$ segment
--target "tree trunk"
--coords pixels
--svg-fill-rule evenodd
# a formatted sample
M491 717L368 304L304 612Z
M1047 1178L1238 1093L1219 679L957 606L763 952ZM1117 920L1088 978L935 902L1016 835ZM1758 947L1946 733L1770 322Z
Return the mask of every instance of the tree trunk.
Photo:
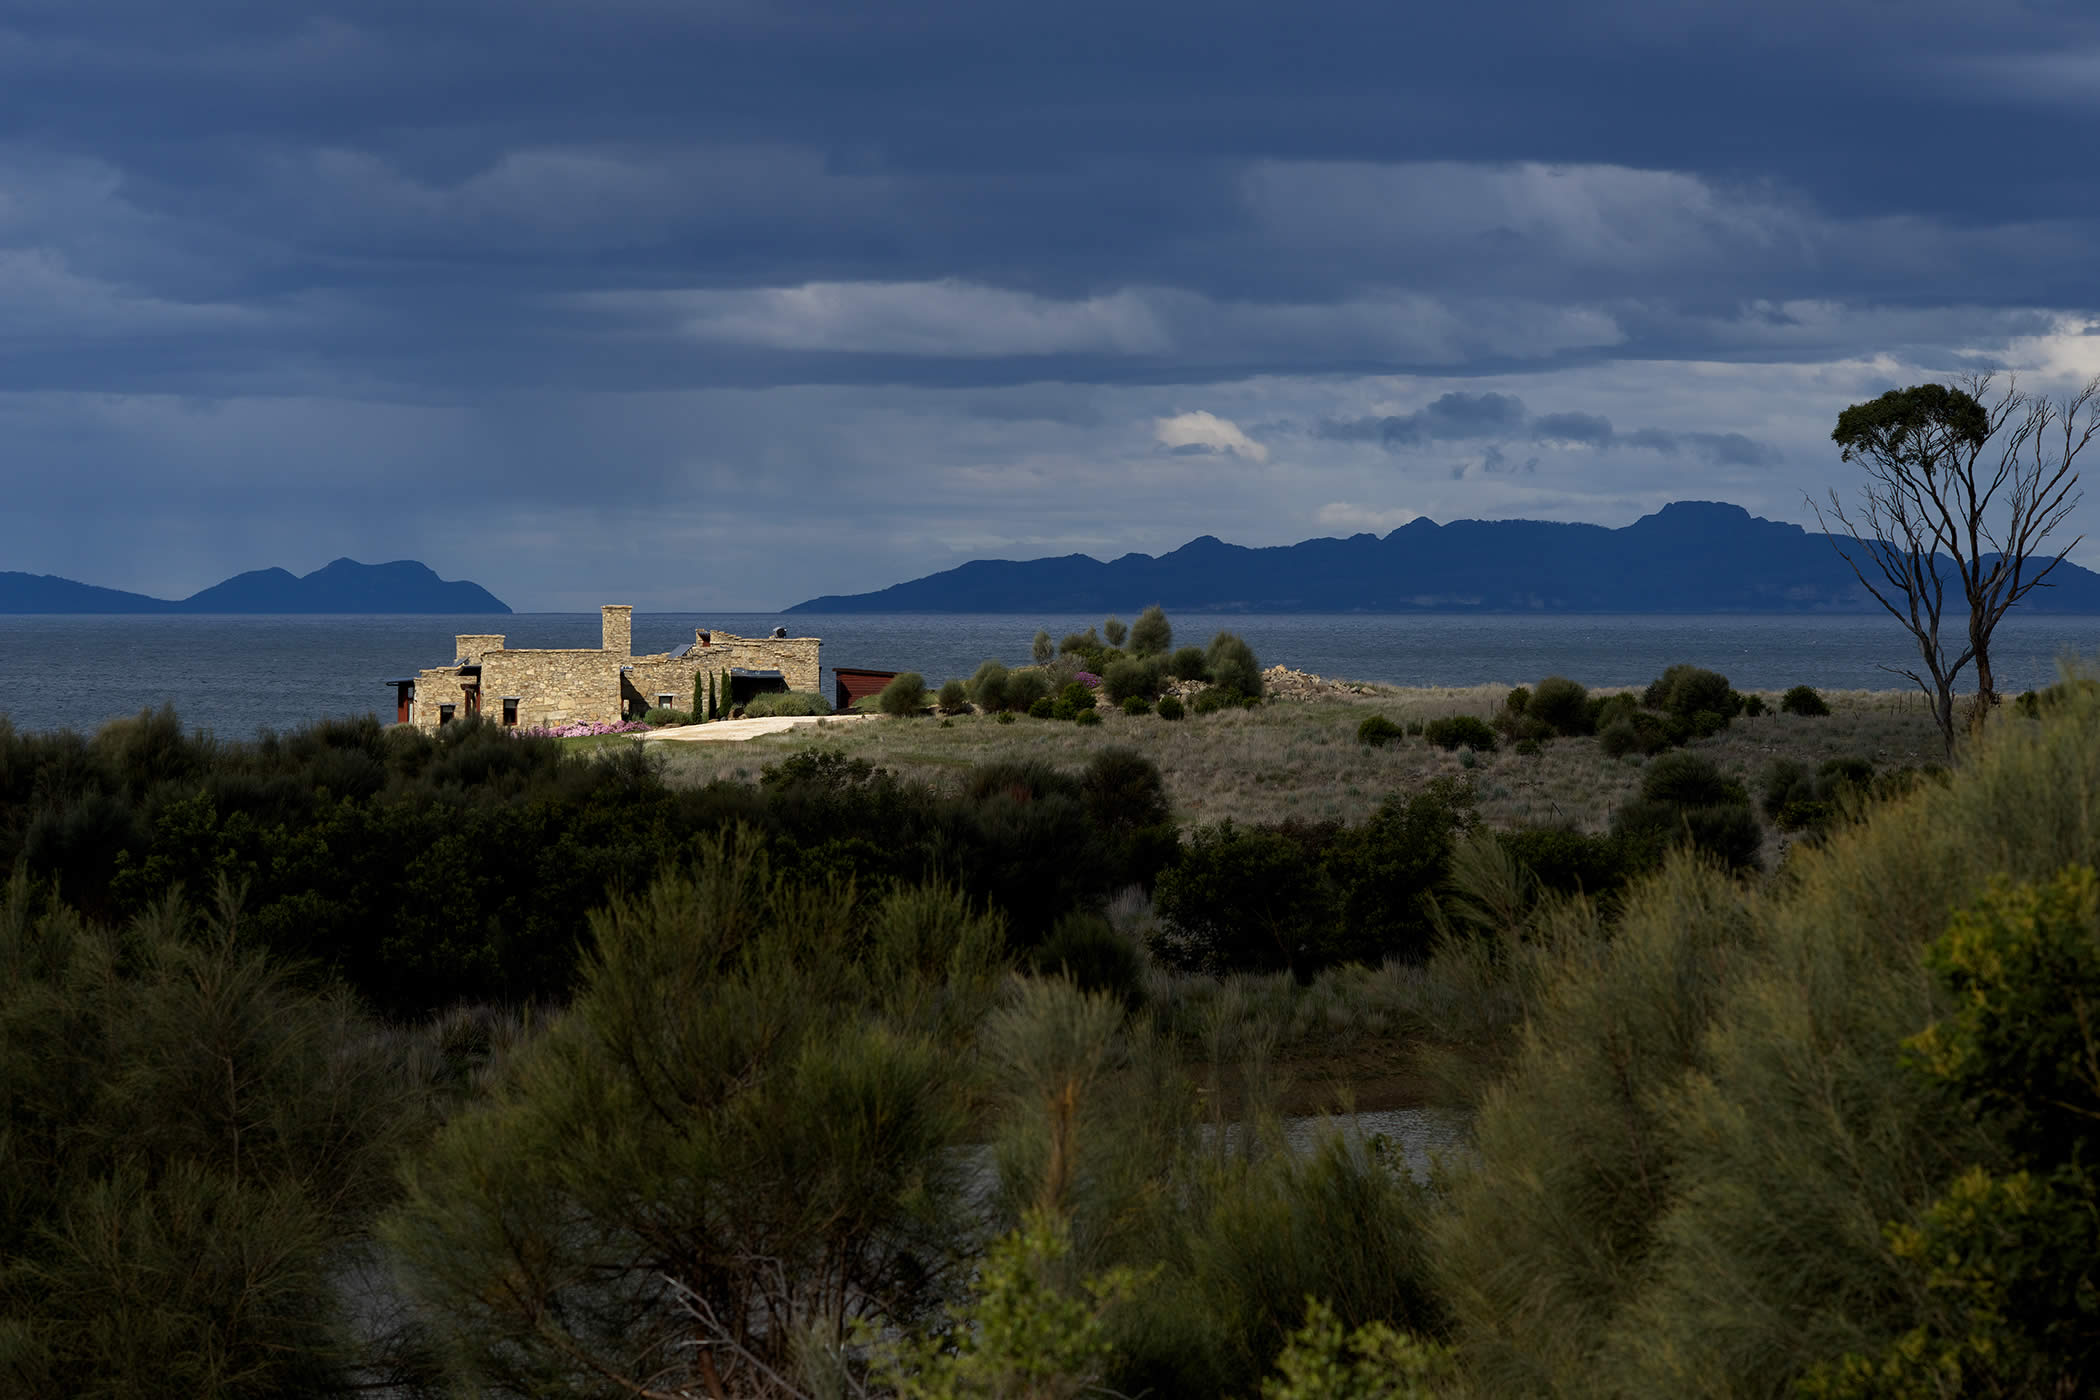
M1974 712L1971 717L1972 732L1981 733L1991 711L2000 702L1995 687L1994 675L1985 646L1971 635L1977 671L1977 687Z

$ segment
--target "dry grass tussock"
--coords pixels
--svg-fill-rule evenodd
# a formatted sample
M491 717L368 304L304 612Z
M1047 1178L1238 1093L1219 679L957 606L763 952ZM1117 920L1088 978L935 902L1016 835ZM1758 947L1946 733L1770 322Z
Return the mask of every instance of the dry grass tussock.
M1006 725L980 714L819 727L734 745L679 746L666 756L669 781L698 784L724 779L754 782L764 767L813 743L837 748L906 776L945 787L975 765L990 760L1037 759L1074 767L1110 744L1134 747L1160 766L1176 815L1186 827L1219 821L1360 820L1391 794L1414 791L1434 777L1472 775L1482 819L1497 827L1561 823L1596 832L1639 784L1639 759L1611 760L1588 738L1555 740L1528 758L1507 751L1469 756L1435 749L1414 737L1376 749L1357 742L1356 727L1373 712L1403 725L1461 713L1487 718L1503 703L1506 686L1377 688L1374 694L1274 703L1169 722L1152 715L1129 717L1104 706L1098 727L1023 718ZM1901 692L1826 692L1834 714L1816 720L1776 714L1736 721L1728 730L1691 747L1753 785L1771 759L1788 757L1813 765L1830 758L1861 756L1884 768L1933 762L1940 755L1929 712Z

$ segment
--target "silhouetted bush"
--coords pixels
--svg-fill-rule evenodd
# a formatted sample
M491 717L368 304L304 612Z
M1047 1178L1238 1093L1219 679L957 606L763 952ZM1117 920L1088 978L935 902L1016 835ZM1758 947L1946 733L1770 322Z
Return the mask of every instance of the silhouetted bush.
M1099 725L1102 721L1097 708L1089 707L1075 711L1072 716L1072 722L1083 727Z
M1187 682L1205 681L1209 679L1209 671L1205 653L1202 648L1191 645L1182 647L1174 651L1168 663L1168 669L1176 679Z
M1448 751L1463 747L1481 751L1494 751L1497 741L1495 731L1487 722L1471 715L1458 715L1439 718L1426 722L1422 736L1429 744Z
M1158 659L1129 657L1110 663L1102 677L1102 688L1111 701L1120 702L1134 697L1148 699L1158 694L1164 668Z
M1719 717L1724 725L1735 713L1740 700L1725 677L1719 673L1692 665L1681 663L1670 667L1647 688L1641 702L1646 708L1662 710L1688 720L1702 712L1709 712Z
M1039 975L1063 976L1084 992L1106 994L1133 1010L1143 1004L1145 962L1141 948L1097 913L1080 911L1068 914L1059 920L1032 955L1031 964Z
M1356 735L1359 742L1372 747L1382 747L1386 744L1400 740L1404 736L1401 727L1389 718L1378 713L1365 718L1358 726Z
M1161 719L1170 721L1183 719L1185 712L1185 707L1179 698L1172 695L1161 697L1157 706L1157 713Z
M1220 632L1213 639L1205 655L1206 665L1213 684L1248 699L1259 699L1264 691L1259 662L1250 646L1234 633Z
M1741 696L1741 712L1745 717L1752 718L1760 717L1767 713L1768 707L1762 696L1755 693L1748 693Z
M1475 794L1468 780L1438 777L1410 796L1388 798L1362 825L1336 830L1321 861L1337 904L1338 920L1326 937L1313 944L1321 963L1357 961L1375 964L1390 957L1416 961L1426 956L1435 934L1434 893L1447 874L1456 842L1472 830Z
M1136 717L1150 714L1152 710L1152 702L1140 695L1131 695L1123 700L1121 707L1123 713L1129 716Z
M1016 669L1008 674L1005 682L1006 708L1033 714L1036 702L1050 694L1049 680L1043 670L1031 667Z
M966 711L971 706L967 687L961 679L950 678L939 688L935 703L942 713L952 715Z
M1230 821L1194 830L1175 864L1160 872L1154 902L1172 937L1156 949L1169 961L1190 969L1217 973L1282 970L1311 957L1313 946L1326 935L1333 916L1328 889L1316 862L1307 858L1306 842L1276 828L1239 826Z
M1003 711L1009 707L1009 668L995 659L987 659L977 668L969 682L969 695L979 707L989 713Z
M1566 677L1549 676L1538 684L1525 711L1526 715L1550 727L1555 733L1566 736L1576 736L1592 732L1589 714L1588 693L1584 686Z
M1046 695L1037 697L1028 707L1027 712L1033 719L1051 719L1056 717L1056 702Z
M1611 832L1622 844L1632 869L1648 869L1659 865L1667 850L1686 844L1735 871L1761 867L1762 832L1742 784L1726 776L1702 756L1677 753L1655 758L1644 773L1640 796L1622 806L1613 816Z
M1156 604L1144 609L1133 624L1128 637L1128 647L1133 656L1165 658L1172 648L1173 635L1171 625L1162 609Z
M1508 692L1504 702L1504 710L1513 715L1521 715L1525 713L1532 697L1530 689L1523 686L1516 686Z
M1830 708L1814 688L1804 683L1790 688L1781 699L1780 708L1783 713L1806 717L1822 717L1830 715Z
M1619 841L1607 835L1594 835L1562 827L1528 827L1494 833L1502 847L1546 889L1560 893L1603 897L1622 889L1628 877L1625 856Z

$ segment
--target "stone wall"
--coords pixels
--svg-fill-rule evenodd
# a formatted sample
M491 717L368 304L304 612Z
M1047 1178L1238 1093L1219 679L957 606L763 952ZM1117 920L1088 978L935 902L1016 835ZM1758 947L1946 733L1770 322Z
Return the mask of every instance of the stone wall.
M627 682L651 706L660 692L677 695L676 708L690 706L695 676L735 669L780 670L789 690L820 693L820 638L759 639L743 638L717 630L710 632L708 645L695 645L685 657L671 658L663 654L633 658Z
M601 649L583 650L526 649L488 652L481 658L485 715L500 722L504 697L518 697L518 726L525 727L579 723L612 723L622 718L620 658Z

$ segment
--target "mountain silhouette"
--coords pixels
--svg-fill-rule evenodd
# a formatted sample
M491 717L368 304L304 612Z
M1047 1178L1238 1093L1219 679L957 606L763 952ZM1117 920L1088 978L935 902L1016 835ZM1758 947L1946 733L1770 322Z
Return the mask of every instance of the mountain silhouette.
M0 614L82 614L86 613L193 614L508 614L512 609L475 583L445 580L420 562L403 560L373 566L342 557L302 577L278 567L242 573L178 601L89 585L54 576L0 571Z
M1759 517L1728 503L1689 501L1671 504L1622 528L1524 520L1414 521L1381 537L1368 533L1267 548L1236 547L1206 534L1161 557L1132 553L1105 563L1081 554L1027 561L981 560L869 593L812 598L784 611L826 613L1091 612L1159 605L1206 612L1778 613L1878 611L1825 535ZM2065 562L2019 605L2033 611L2100 613L2100 575ZM1950 578L1951 608L1961 593Z

